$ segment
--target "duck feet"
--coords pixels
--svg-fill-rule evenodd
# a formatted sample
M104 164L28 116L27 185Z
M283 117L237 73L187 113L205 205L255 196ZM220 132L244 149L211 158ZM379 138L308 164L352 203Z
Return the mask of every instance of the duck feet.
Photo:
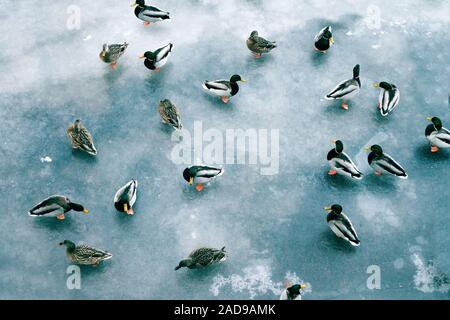
M200 192L204 189L204 185L202 184L197 184L195 188L198 192Z
M335 170L331 170L327 173L330 175L332 175L332 176L337 174L337 171Z
M435 146L431 146L431 151L432 153L436 153L439 152L440 148L439 150L439 147Z
M134 215L134 211L131 207L128 211L127 209L127 213L126 211L127 215Z
M155 68L154 72L155 72L159 73L161 69L159 68Z
M111 63L111 67L114 71L115 70L117 66L117 62L113 62L115 63Z
M146 21L142 24L146 27L150 26L151 23Z
M254 53L255 58L258 59L262 57L262 54L258 53Z
M222 99L221 100L226 104L229 102L229 98L225 96L224 96L220 98Z
M64 220L65 219L65 215L63 214L59 214L61 215L57 215L56 218L59 220Z
M348 104L343 101L341 105L342 109L346 110L350 109L349 108Z
M375 175L377 176L381 176L382 174L383 173L379 171L375 171Z
M377 108L381 110L381 106L380 102L378 102L377 107Z

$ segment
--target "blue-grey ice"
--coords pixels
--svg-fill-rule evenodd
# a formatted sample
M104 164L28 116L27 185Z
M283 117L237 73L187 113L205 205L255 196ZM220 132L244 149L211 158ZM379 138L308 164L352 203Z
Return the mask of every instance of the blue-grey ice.
M445 0L381 1L212 0L150 1L170 14L171 18L144 28L127 1L4 1L0 2L0 134L2 138L0 145L0 299L278 299L285 281L308 283L303 299L449 299L450 280L449 221L450 150L432 154L424 133L428 116L438 116L450 127L449 97L450 71L450 2ZM226 172L199 194L183 180L182 172L187 165L174 163L170 156L177 143L171 140L172 129L162 124L157 107L162 99L170 99L180 110L184 130L193 133L194 121L202 121L203 130L214 129L224 133L228 129L279 129L279 173L263 176L258 165L222 164ZM81 267L81 289L68 290L67 283L69 262L59 242L67 239L110 251L114 257L98 268ZM91 214L69 213L65 221L30 218L27 211L49 195L64 194L87 207ZM374 176L362 147L378 143L407 169L409 180ZM332 148L331 139L342 139L346 150L366 177L360 181L328 176L327 152ZM336 238L327 225L323 206L340 203L359 234L362 246L355 248ZM181 259L201 246L228 249L228 260L205 270L173 270ZM355 64L361 64L361 92L349 101L349 111L323 98L339 81L350 78ZM202 90L204 80L227 79L236 73L248 80L227 105ZM99 154L95 157L72 150L65 130L78 117L92 134ZM376 107L379 93L371 84L384 80L397 85L401 92L401 102L388 117L383 118ZM140 182L133 217L116 211L113 198L117 190L133 178ZM142 54L170 43L174 44L172 55L160 73L152 73L138 57ZM270 53L256 60L244 43L253 30L279 45ZM115 70L98 59L103 43L130 43ZM335 43L326 54L313 51L314 37L326 25L332 25ZM379 270L380 284L370 277ZM79 29L73 17L80 13Z

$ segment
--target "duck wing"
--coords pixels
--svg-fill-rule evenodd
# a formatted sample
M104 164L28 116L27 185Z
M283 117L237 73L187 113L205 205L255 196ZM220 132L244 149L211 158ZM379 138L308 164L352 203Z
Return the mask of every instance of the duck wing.
M138 14L144 17L156 19L169 19L170 17L170 13L162 10L156 7L152 6L145 6L145 8Z
M332 221L334 225L345 237L351 244L355 246L359 246L360 242L360 241L356 232L349 218L343 213L341 213L339 218L336 219Z
M327 94L325 98L329 100L331 100L340 99L350 95L357 92L360 88L359 83L356 79L351 79L342 82L337 85L331 92Z
M362 174L354 163L348 155L344 152L342 152L336 157L334 159L336 167L342 169L353 177L358 179L362 177Z
M379 99L380 111L383 116L387 116L399 103L400 99L400 92L395 86L393 89L389 90L385 90L383 89L380 94Z
M378 166L388 172L401 178L402 178L406 179L408 176L406 172L398 162L394 160L391 156L385 153L384 152L383 156L379 157L373 161Z
M76 127L70 126L67 132L74 148L80 149L90 154L94 155L98 154L94 144L92 136L85 126L81 124L78 125L80 126Z
M154 52L156 56L156 62L166 59L172 51L173 45L174 44L170 43L169 44L163 47L158 49Z
M165 100L160 102L159 111L162 118L165 122L170 124L174 127L179 129L183 128L182 127L180 119L180 114L178 108L168 100Z
M211 178L222 175L223 173L223 169L206 166L198 166L194 168L194 171L195 177L206 178Z
M216 80L214 81L205 81L204 85L205 89L209 90L226 91L230 91L231 93L231 85L229 81L225 80Z
M136 201L136 197L138 184L136 180L132 180L118 190L115 195L114 200L115 203L129 203L132 207Z
M436 135L436 138L440 140L445 143L450 145L450 132L449 130L445 128L441 128Z
M101 250L85 245L78 245L72 255L81 261L90 261L94 263L95 263L102 260L107 260L111 258L112 258L112 254L108 252Z
M189 257L191 258L196 265L205 266L210 265L214 260L215 254L217 250L212 248L201 248L192 252Z
M70 200L64 196L55 195L45 199L38 204L29 211L29 216L41 216L53 213L58 214L66 212L70 210L69 204Z

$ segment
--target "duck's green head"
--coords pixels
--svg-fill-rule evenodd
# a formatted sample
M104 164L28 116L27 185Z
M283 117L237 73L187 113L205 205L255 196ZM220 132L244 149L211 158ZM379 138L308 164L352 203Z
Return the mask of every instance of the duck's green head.
M341 153L343 152L344 148L343 142L340 140L334 140L333 142L335 145L335 149L337 153Z
M142 8L145 7L145 0L136 0L131 6L131 7L135 7L138 6Z
M138 58L143 59L144 59L144 58L152 61L156 60L156 54L154 52L148 51L146 52Z
M376 154L375 155L379 156L383 155L383 150L381 146L375 144L370 147L370 151L371 151Z
M382 82L376 83L372 86L376 88L381 88L387 90L391 90L393 88L392 85L387 82L383 81Z
M78 212L82 212L86 214L90 213L89 212L88 210L81 205L79 204L70 202L69 205L71 209Z
M325 207L324 210L330 213L330 212L334 212L338 214L342 213L343 209L341 205L337 204L335 204L329 207Z
M68 248L67 249L71 250L75 249L75 243L71 242L73 241L67 240L65 240L62 242L58 244L62 246L63 245L64 245Z
M431 121L437 130L438 130L442 129L443 125L441 119L437 117L428 117L427 120Z
M180 261L178 266L175 269L175 271L179 269L184 267L188 267L192 265L192 259L184 259Z
M232 83L241 82L245 83L247 81L245 80L239 75L234 75L230 78L230 82Z
M183 176L186 181L191 185L193 184L194 180L194 176L191 171L190 168L186 168L183 172Z

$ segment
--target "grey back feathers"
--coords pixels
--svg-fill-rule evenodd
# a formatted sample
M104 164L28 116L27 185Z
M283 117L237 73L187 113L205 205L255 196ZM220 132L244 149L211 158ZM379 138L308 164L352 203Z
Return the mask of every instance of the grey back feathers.
M97 155L97 150L94 144L93 138L90 133L87 129L81 122L82 121L78 119L67 129L67 133L73 148L83 151L92 155Z
M158 108L161 118L163 122L170 125L176 129L181 130L182 126L180 118L180 114L179 110L169 99L165 99L165 100L160 101Z
M183 267L186 267L190 269L202 268L222 261L226 260L227 255L224 247L220 249L211 248L207 247L203 247L193 251L188 257L187 259L182 260L179 264L174 270L177 270Z

